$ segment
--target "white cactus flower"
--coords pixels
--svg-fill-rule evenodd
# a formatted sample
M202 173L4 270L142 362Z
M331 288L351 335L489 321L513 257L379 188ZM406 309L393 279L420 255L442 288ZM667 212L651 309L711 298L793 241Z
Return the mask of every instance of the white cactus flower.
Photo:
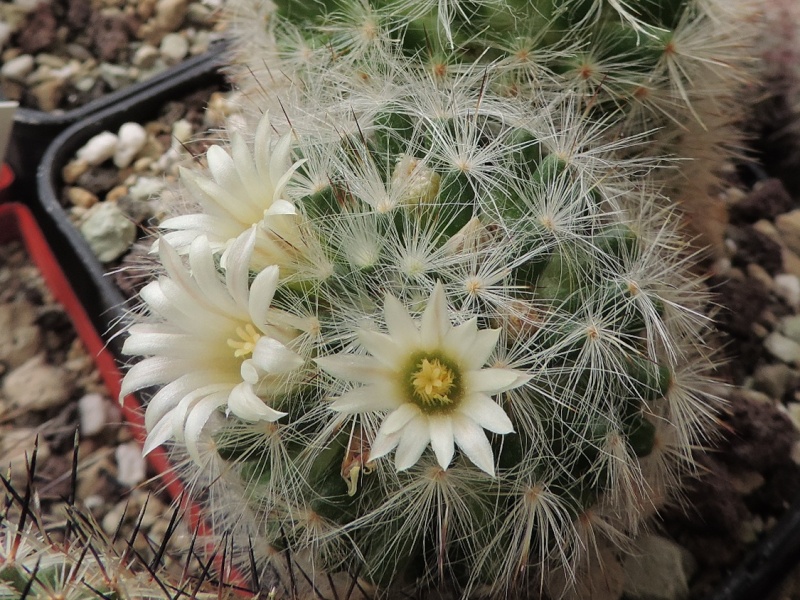
M287 374L301 366L304 359L287 347L293 335L268 323L270 305L278 283L278 267L270 267L259 273L248 287L249 263L257 234L254 227L235 240L230 248L224 280L220 277L211 246L205 236L196 237L189 248L189 271L175 250L163 240L158 251L168 275L150 283L142 290L141 297L152 316L160 319L132 325L123 348L124 354L146 357L131 368L124 377L121 396L154 385L165 384L148 403L145 419L148 432L145 454L171 438L184 442L189 454L199 462L198 441L210 417L221 408L246 421L275 421L286 414L269 407L264 398L277 389Z
M280 251L281 243L290 243L297 237L295 220L296 210L294 204L285 198L285 187L304 161L291 162L291 138L288 133L273 144L269 115L265 114L258 123L252 153L243 137L237 132L231 133L231 154L218 145L212 145L207 152L208 169L212 177L204 177L186 168L180 168L180 178L191 196L200 206L201 212L172 217L160 222L160 228L165 231L164 239L178 250L186 249L197 236L205 234L214 250L226 249L240 235L254 225L259 226L254 259L259 260L259 254L269 255ZM259 262L261 267L270 264L269 257L265 256Z
M370 460L378 459L396 448L395 465L398 471L406 470L415 464L430 444L440 466L446 470L452 461L456 445L480 469L494 476L494 454L483 429L499 434L513 433L513 424L503 409L490 396L521 386L530 379L526 374L517 370L484 366L496 345L501 330L479 330L475 318L456 326L451 325L444 290L440 283L435 286L419 323L414 320L399 300L387 294L384 310L388 334L364 330L358 332L359 342L372 356L341 354L316 359L317 365L335 377L362 384L334 399L331 409L350 414L391 411L383 421L370 449Z

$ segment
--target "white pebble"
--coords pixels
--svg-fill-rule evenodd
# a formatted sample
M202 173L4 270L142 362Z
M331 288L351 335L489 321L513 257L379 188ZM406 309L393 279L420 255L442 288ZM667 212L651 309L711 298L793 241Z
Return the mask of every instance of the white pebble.
M119 168L126 168L132 163L139 151L143 148L147 141L147 132L140 124L133 122L127 122L122 125L117 133L118 143L114 156L114 164Z
M177 33L168 33L162 40L159 49L162 57L167 64L174 64L183 60L189 51L189 43L185 37Z
M118 137L113 133L106 131L93 137L82 147L76 153L77 158L84 160L91 166L96 166L102 163L106 160L114 156L118 145Z
M28 54L22 54L4 63L0 69L0 75L9 79L21 81L34 70L35 62L33 56Z
M115 260L124 254L136 240L136 226L117 207L115 203L106 201L95 204L86 214L85 219L80 227L81 233L99 260L104 263Z
M81 397L78 403L78 407L80 422L80 431L82 436L93 436L101 432L107 423L107 401L105 397L98 393L90 393Z
M13 405L26 411L30 410L34 411L45 410L64 405L68 401L74 386L66 371L62 367L47 364L43 353L33 357L6 375L3 381L2 391L8 401Z
M133 201L146 201L162 192L166 184L163 178L157 177L139 177L134 184L129 187L128 194Z
M142 448L135 442L129 442L116 447L115 456L117 464L117 480L122 484L129 487L134 487L145 480L146 472L146 464L142 454Z
M12 32L12 28L11 24L5 21L0 21L0 48L4 47L9 40L11 36Z
M795 274L779 274L774 277L774 285L775 293L791 307L796 310L800 307L800 280Z
M132 64L137 67L143 69L148 69L153 67L159 57L159 50L150 44L144 44L139 48L137 49L132 60Z
M172 139L173 147L177 148L181 148L183 144L189 141L193 133L193 128L191 123L185 119L180 119L173 124L172 129Z

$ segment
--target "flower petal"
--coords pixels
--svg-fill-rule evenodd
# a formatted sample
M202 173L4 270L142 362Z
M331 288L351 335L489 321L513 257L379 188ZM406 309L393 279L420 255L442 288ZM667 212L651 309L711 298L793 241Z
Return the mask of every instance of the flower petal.
M384 314L389 334L397 343L401 347L415 346L419 344L419 338L418 325L410 316L406 308L398 299L388 293L385 298L384 307Z
M464 353L465 363L465 367L469 370L478 369L485 365L495 348L497 344L501 331L500 329L485 329L477 331L475 338L472 343L469 353Z
M218 393L206 397L199 401L192 409L186 419L184 426L184 437L186 448L189 454L198 464L202 464L202 460L199 451L198 444L203 431L211 415L227 402L227 396L225 393Z
M241 312L228 292L223 282L214 259L213 252L206 236L201 235L193 240L189 253L189 260L193 278L205 297L214 305L229 315L241 318Z
M387 367L393 367L397 368L398 364L406 357L408 353L405 348L400 347L392 336L379 332L364 330L358 332L358 340L365 349Z
M456 412L452 417L453 432L456 444L469 460L489 475L494 476L494 458L491 446L482 428L472 420Z
M380 429L387 435L395 433L402 429L410 420L421 414L419 408L413 404L407 402L402 404L390 414L386 418L383 422Z
M172 381L190 370L194 364L190 361L168 357L151 357L143 360L134 365L125 375L123 379L120 394L120 399L133 392L150 386Z
M403 428L395 456L395 466L398 471L406 470L414 465L419 459L424 451L430 443L430 436L427 424L427 419L421 415L412 420Z
M444 339L451 327L445 293L441 282L437 282L431 295L425 310L422 315L419 332L422 345L427 349L432 349L441 346Z
M352 389L335 399L329 407L333 410L347 414L359 414L367 412L374 412L394 410L404 403L393 392L388 385L376 384Z
M279 272L279 268L273 265L266 268L257 275L252 284L249 293L249 313L254 325L264 332L266 325L266 318L278 284Z
M473 346L478 332L477 321L477 317L473 318L457 326L450 329L446 334L442 344L449 354L454 357L471 356Z
M396 448L400 440L400 436L399 433L387 435L383 433L379 429L379 431L371 445L369 455L369 460L376 460L382 458Z
M277 340L269 337L263 336L257 342L251 359L255 365L267 374L277 374L290 372L298 368L303 365L304 359Z
M470 392L485 392L489 394L495 394L518 386L524 384L527 380L524 373L513 369L495 368L484 368L486 369L467 371L464 375L464 386Z
M385 379L390 376L390 372L375 358L362 355L344 354L339 354L315 359L320 368L337 378L360 383L374 383Z
M256 227L251 227L237 237L225 253L225 272L226 286L229 293L239 307L245 310L249 310L249 270L250 260L255 243Z
M446 470L451 463L454 453L454 438L451 418L443 416L434 416L428 418L428 422L431 444L433 450L441 467Z
M277 411L268 406L262 399L253 392L250 385L243 382L232 389L228 398L228 412L231 413L244 420L251 421L265 421L272 422L277 420L289 413L286 413Z
M513 433L513 424L503 408L495 402L489 397L483 394L473 394L466 397L458 409L459 412L476 423L480 426L494 433L503 434Z
M172 438L173 436L173 429L171 416L168 412L152 429L149 429L142 451L143 456L146 456L156 448Z

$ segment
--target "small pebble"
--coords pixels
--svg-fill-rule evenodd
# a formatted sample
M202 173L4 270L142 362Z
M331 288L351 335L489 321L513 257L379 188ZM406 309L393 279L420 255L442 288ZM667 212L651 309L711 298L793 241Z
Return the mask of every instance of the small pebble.
M154 67L160 55L159 49L149 44L143 44L136 52L132 60L132 64L142 69L149 69Z
M189 51L189 44L186 38L180 34L176 33L168 33L162 40L159 49L161 56L167 64L176 64L185 58Z
M89 437L93 436L103 431L107 423L107 407L108 401L102 394L96 393L92 393L82 396L78 402L78 407L80 423L80 429L81 435Z
M108 131L104 131L94 136L82 147L76 153L77 158L85 161L89 166L96 166L113 157L117 149L119 141L117 135Z
M101 262L111 262L123 255L130 247L136 239L136 226L111 202L101 202L96 205L88 212L84 221L80 228L81 233L84 237L95 254Z
M163 178L151 177L140 177L133 185L128 188L128 193L133 201L145 201L161 192L164 188L166 184Z
M13 80L24 81L25 77L33 71L34 67L34 59L32 55L27 54L23 54L4 63L0 69L0 75Z
M66 164L62 170L62 179L67 184L74 184L78 179L82 175L89 169L90 165L86 160L79 159L75 159Z
M189 2L188 0L158 0L155 10L156 14L154 20L157 28L164 32L174 31L179 28L186 16Z
M800 308L800 279L797 275L782 273L774 276L774 290L777 295L787 303L787 305L796 311Z
M120 168L126 168L131 164L147 141L147 133L143 127L139 124L134 122L127 122L122 125L117 134L118 143L113 154L114 164Z
M771 355L788 364L795 364L800 363L800 344L776 332L772 332L764 341L764 347Z
M98 202L98 197L90 191L80 187L71 187L67 189L67 199L75 206L86 209L90 208Z
M39 411L62 405L68 400L72 392L73 384L64 369L59 366L47 364L42 353L30 359L6 375L4 379L2 388L3 392L11 404L26 410Z
M775 226L780 234L786 246L796 253L800 253L800 209L779 215L775 220Z
M117 480L122 484L128 487L134 487L145 480L146 472L146 464L143 456L141 447L135 442L129 442L116 447L115 455L117 466Z

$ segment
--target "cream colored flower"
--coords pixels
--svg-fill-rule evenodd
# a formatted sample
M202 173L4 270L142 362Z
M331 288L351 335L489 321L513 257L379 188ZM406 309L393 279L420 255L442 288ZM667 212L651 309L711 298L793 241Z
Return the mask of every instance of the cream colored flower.
M296 222L296 206L284 197L286 185L304 161L291 162L291 137L287 134L273 144L269 117L266 113L258 124L252 153L241 135L235 132L231 135L231 154L218 145L211 146L207 152L208 167L211 177L207 178L185 168L180 169L181 180L191 195L200 205L202 212L168 218L159 225L165 232L164 239L179 250L187 248L196 237L205 234L214 250L224 250L240 235L254 225L259 226L254 259L262 267L279 261L280 256L298 237Z
M371 445L370 460L375 460L396 449L395 464L399 471L413 466L430 444L441 467L445 469L451 464L456 444L467 458L488 474L494 475L494 454L483 429L499 434L512 433L513 426L505 411L490 397L525 384L530 377L520 371L501 368L484 368L498 340L500 330L479 330L475 318L454 327L450 321L445 295L441 284L437 284L419 321L414 320L399 300L387 294L384 310L388 334L364 330L358 332L359 343L372 355L341 354L317 359L317 365L335 377L362 384L334 399L331 407L337 411L353 414L389 411Z
M125 354L146 357L128 371L123 381L121 396L151 386L165 384L148 403L145 420L148 432L145 453L171 438L184 441L191 456L199 461L198 442L204 427L215 412L224 407L227 413L249 421L275 421L286 414L274 410L265 401L284 375L301 366L303 359L287 347L293 335L268 323L268 314L278 281L278 267L268 268L258 274L249 286L249 263L256 236L254 227L232 243L224 279L220 276L210 244L205 236L197 237L190 246L188 271L175 250L163 240L159 249L161 261L169 274L147 285L140 294L153 320L132 325L123 348Z

